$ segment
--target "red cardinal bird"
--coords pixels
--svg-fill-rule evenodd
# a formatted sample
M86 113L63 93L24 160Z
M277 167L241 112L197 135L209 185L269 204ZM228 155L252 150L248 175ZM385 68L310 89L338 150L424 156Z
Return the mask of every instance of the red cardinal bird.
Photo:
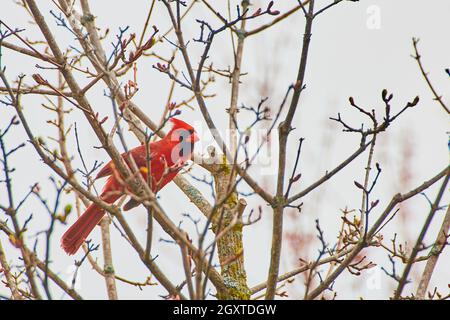
M182 121L172 117L170 120L173 124L172 128L164 138L158 141L149 144L151 187L152 191L156 193L160 190L175 177L186 161L190 159L192 154L194 143L199 140L193 127ZM104 210L92 203L78 219L63 235L61 241L61 246L67 254L72 255L76 253L82 244L94 228L101 220L104 215ZM109 176L100 197L103 201L112 204L125 193L125 188L118 173L114 168L114 164L111 161L101 169L95 179ZM147 161L147 154L144 144L121 155L131 168L128 157L130 153L144 178L146 181L148 172ZM132 199L123 207L125 211L130 209L140 204L136 200Z

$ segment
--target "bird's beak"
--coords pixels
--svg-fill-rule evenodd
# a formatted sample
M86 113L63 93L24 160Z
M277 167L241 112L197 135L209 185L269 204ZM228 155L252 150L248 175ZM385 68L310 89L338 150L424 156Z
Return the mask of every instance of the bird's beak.
M197 132L195 132L191 134L190 139L191 142L194 143L198 142L200 140L197 134L195 133Z

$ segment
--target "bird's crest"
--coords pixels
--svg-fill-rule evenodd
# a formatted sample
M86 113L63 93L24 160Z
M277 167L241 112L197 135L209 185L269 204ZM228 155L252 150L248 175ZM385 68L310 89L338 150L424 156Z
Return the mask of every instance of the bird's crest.
M193 127L185 122L179 119L175 118L170 118L170 120L169 120L173 125L173 129L185 129L190 130L188 129L193 129Z

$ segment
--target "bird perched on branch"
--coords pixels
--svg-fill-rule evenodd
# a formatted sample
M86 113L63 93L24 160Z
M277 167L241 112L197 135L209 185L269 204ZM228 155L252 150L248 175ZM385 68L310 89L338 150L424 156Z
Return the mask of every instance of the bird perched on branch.
M158 141L147 144L149 151L146 150L146 145L142 145L122 154L122 157L130 168L134 167L130 158L131 156L145 181L148 181L151 190L155 193L160 190L173 179L186 162L191 158L194 145L199 139L193 127L186 123L176 118L171 118L169 121L174 125L165 137ZM100 222L105 213L103 209L92 203L78 219L63 235L61 241L61 246L67 254L71 255L75 254L96 225ZM97 173L96 179L109 176L99 198L107 203L111 204L125 194L127 188L124 181L114 166L113 162L111 161ZM124 210L126 211L141 204L135 198L131 198L124 206Z

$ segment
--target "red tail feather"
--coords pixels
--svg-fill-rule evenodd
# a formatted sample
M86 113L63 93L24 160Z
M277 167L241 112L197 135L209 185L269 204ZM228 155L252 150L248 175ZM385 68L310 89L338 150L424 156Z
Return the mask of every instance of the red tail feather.
M83 243L87 237L102 218L104 214L103 210L95 205L96 204L91 204L88 208L68 230L63 234L61 241L61 246L67 254L72 255L76 253Z
M86 210L78 219L64 234L61 239L61 246L66 253L70 255L75 254L92 231L95 227L101 220L104 215L104 210L92 203ZM103 200L109 203L114 203L120 196L120 194L111 194L111 191L107 197L103 196L108 193L108 191L105 191L102 196Z

